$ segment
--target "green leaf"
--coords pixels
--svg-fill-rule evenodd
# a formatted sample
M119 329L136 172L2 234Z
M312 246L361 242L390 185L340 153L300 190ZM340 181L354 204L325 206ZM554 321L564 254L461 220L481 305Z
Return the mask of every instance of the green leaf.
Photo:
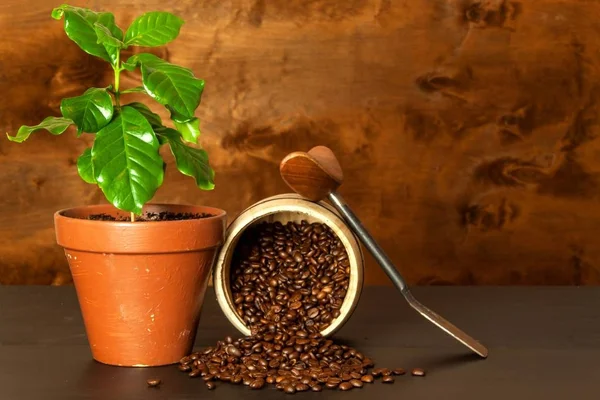
M97 183L95 177L94 178L92 159L91 148L87 148L82 155L78 158L77 162L77 166L78 172L80 176L84 181L88 183L93 184Z
M54 117L46 117L40 124L33 126L21 126L15 136L10 136L8 133L6 134L9 140L14 142L21 143L27 139L33 132L44 129L48 131L54 135L59 135L63 133L69 126L73 124L72 120L66 118Z
M150 124L139 111L129 106L123 106L119 114L105 127L97 133L92 149L92 159L95 179L108 200L116 207L120 209L140 214L144 204L150 200L163 181L164 172L163 167L164 163L158 152L159 144Z
M52 17L59 20L64 16L64 28L66 33L69 38L79 45L79 47L87 53L101 58L116 65L119 48L105 43L99 43L99 39L95 29L94 24L98 22L109 30L114 38L122 41L123 37L122 31L116 26L113 14L103 12L99 14L88 9L70 6L65 4L52 10Z
M114 19L114 15L110 13L100 13L98 19L98 23L107 28L115 39L121 42L123 41L123 33L121 29L117 26ZM120 57L119 55L121 48L120 46L115 46L108 43L103 43L104 46L109 56L112 65L116 67ZM100 38L97 39L100 41Z
M144 117L150 124L154 128L158 128L163 127L162 121L159 115L151 111L145 104L137 102L133 102L126 105L135 109L143 115Z
M190 120L194 118L195 117L190 117L180 114L169 105L168 104L164 107L170 112L170 116L171 120L181 123L189 122Z
M188 142L196 144L200 135L199 121L198 118L194 118L186 122L173 121L177 129L181 134L184 140Z
M133 72L137 67L137 62L134 57L136 56L132 56L126 61L122 61L121 64L122 68L130 72Z
M105 26L97 22L94 25L94 29L96 33L98 39L98 43L110 46L119 48L119 49L124 47L124 43L117 38L113 36L112 32Z
M146 93L146 89L145 91L144 87L135 87L133 88L127 89L120 92L121 94L132 93Z
M214 189L214 172L209 164L207 152L204 150L185 145L182 141L180 133L174 129L168 128L157 129L157 135L162 139L169 143L170 147L175 159L178 170L183 174L194 178L198 187L205 190L210 190Z
M65 118L73 120L78 127L78 134L85 132L93 133L97 132L109 123L113 115L113 105L112 100L106 89L94 88L89 88L83 95L75 97L62 99L60 107L61 112Z
M168 106L178 114L184 121L194 118L194 112L200 103L205 81L195 78L191 70L167 62L151 54L145 53L132 56L127 62L128 65L140 65L142 74L142 82L148 94L161 104Z
M178 35L181 27L183 24L183 20L168 12L149 12L142 15L135 20L127 30L125 37L125 43L128 45L134 45L152 47L164 45L175 39Z

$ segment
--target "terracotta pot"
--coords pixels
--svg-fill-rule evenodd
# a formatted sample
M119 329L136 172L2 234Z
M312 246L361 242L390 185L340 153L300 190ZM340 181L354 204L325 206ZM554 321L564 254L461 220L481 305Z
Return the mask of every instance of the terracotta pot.
M108 204L75 208L60 211L55 214L55 226L58 245L64 247L75 285L93 358L102 363L123 366L155 366L175 363L192 348L209 276L219 247L223 242L227 213L217 208L173 205L148 205L143 211L158 212L164 211L177 212L208 213L213 217L188 220L156 222L118 222L81 219L93 214L104 214L129 217L128 213L117 210Z

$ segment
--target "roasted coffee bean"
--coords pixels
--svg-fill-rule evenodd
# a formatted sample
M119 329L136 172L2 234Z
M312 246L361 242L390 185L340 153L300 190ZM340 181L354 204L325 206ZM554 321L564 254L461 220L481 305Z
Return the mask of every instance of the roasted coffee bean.
M309 385L312 381L313 380L309 377L304 376L306 377L301 378L300 382L304 384Z
M426 373L424 369L418 368L414 368L411 372L412 375L415 376L419 376L421 377L426 375Z
M224 372L226 373L222 373L217 377L222 381L226 381L224 382L231 381L232 377L230 373Z
M157 378L150 378L152 379L148 379L147 382L148 387L157 387L161 384L161 380Z
M401 368L397 368L392 370L393 375L403 375L407 372L403 369Z
M362 375L360 373L356 372L352 372L350 373L351 377L351 378L356 379L361 379Z
M194 360L191 356L184 356L180 361L179 360L180 364L185 365L192 363Z
M394 379L393 376L389 375L387 375L382 377L382 382L385 383L394 383Z
M239 349L232 345L230 345L226 347L226 353L235 357L241 357L242 355L241 351Z
M338 383L327 381L325 384L326 387L330 389L334 389L338 387L339 383Z
M363 387L363 382L361 380L357 379L353 379L349 381L353 386L359 388Z
M339 385L339 389L343 391L346 391L351 389L355 387L349 382L344 382Z
M206 386L209 390L213 390L216 386L215 382L211 381L207 381L209 382L206 382Z
M361 381L367 383L373 383L374 379L372 375L368 374L370 375L365 375L361 377Z
M255 389L261 389L265 384L265 380L261 378L259 378L251 382L250 387L250 388Z
M311 386L311 390L314 392L320 392L322 391L322 387L320 385L316 384Z
M187 372L191 370L192 368L193 367L189 364L182 364L178 366L179 370L183 372Z
M306 391L309 390L310 387L306 384L302 383L297 383L295 386L295 390L298 392Z
M362 363L363 367L368 368L373 367L374 365L373 361L369 358L364 358Z
M202 373L202 371L198 369L192 369L192 371L188 373L188 376L191 377L196 377L201 375Z
M292 394L296 392L295 385L291 384L284 385L283 388L284 391L289 394Z
M313 319L317 317L319 315L320 311L317 307L313 307L307 311L307 317L311 319Z

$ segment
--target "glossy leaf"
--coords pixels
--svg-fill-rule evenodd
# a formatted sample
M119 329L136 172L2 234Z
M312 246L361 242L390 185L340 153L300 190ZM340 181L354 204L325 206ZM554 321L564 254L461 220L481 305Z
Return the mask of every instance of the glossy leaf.
M165 107L170 113L170 117L173 121L181 123L189 122L190 120L194 118L195 117L191 117L184 115L181 114L175 110L171 106L167 104Z
M186 122L181 122L173 121L177 129L181 134L184 140L188 142L196 144L200 135L199 121L198 118L194 118Z
M119 48L119 49L124 47L124 43L117 38L113 36L112 32L105 26L97 22L94 25L94 29L98 38L98 43L104 44L106 49L106 45Z
M132 93L146 93L146 91L143 87L139 86L141 87L136 87L120 91L121 94Z
M85 132L93 133L97 132L109 123L113 115L113 106L112 99L106 89L94 88L89 88L83 95L75 97L62 99L60 107L61 112L65 118L73 120L78 127L78 133Z
M170 128L157 129L157 135L169 144L175 159L178 170L185 175L190 176L194 178L198 187L205 190L212 190L214 187L214 172L209 164L207 152L204 150L185 145L182 140L179 132Z
M137 102L133 102L126 105L133 108L140 112L153 128L163 127L162 121L159 115L151 111L145 104Z
M77 166L78 172L80 176L84 181L88 183L93 184L97 183L93 171L93 166L92 161L91 148L87 148L82 155L78 158L77 162Z
M132 56L126 61L122 61L121 64L122 68L130 72L134 72L138 65L136 60L135 57L137 56Z
M63 133L68 127L74 123L72 120L66 118L54 117L46 117L40 124L33 126L21 126L15 136L10 136L7 132L7 136L9 140L14 142L21 143L29 138L29 137L33 132L44 129L48 131L54 135L59 135Z
M167 44L178 36L180 29L183 24L183 20L168 12L148 12L135 19L125 34L125 41L126 45L134 45L151 47L160 46Z
M167 62L151 54L145 53L132 56L127 62L128 66L137 65L141 66L143 84L148 94L160 103L164 105L169 105L177 114L181 115L184 120L188 120L194 117L194 112L200 103L205 81L195 78L191 70Z
M162 183L164 174L163 167L164 163L158 152L159 144L150 124L139 111L129 106L123 106L120 113L105 127L97 133L92 150L92 159L95 179L108 200L117 208L138 214L142 213L142 206L153 197L155 192Z
M80 48L89 54L99 57L115 65L119 49L111 45L104 43L99 43L99 39L94 26L95 23L99 23L105 27L110 31L113 37L122 41L123 37L122 31L116 26L113 14L103 12L97 13L87 9L65 5L55 8L52 12L52 17L59 20L64 16L64 28L66 33L69 38L79 45Z
M117 39L118 41L122 42L123 38L123 33L121 29L117 26L114 19L114 15L110 13L99 13L98 22L109 30L113 38ZM122 47L115 46L108 43L103 43L104 46L108 54L112 65L116 66L119 59L119 53Z

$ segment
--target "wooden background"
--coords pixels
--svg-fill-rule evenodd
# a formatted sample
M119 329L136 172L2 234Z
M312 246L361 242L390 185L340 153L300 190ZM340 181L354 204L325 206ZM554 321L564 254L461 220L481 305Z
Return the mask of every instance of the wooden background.
M278 162L289 152L325 143L339 155L347 179L341 191L412 284L600 284L600 147L598 119L600 70L600 3L596 1L538 0L534 2L411 0L180 0L176 2L130 0L74 1L74 4L113 11L122 27L143 11L168 9L187 20L179 39L156 54L193 69L207 84L198 115L202 120L203 142L218 176L214 192L196 191L192 180L173 171L171 157L165 183L156 196L155 201L206 204L226 209L232 218L253 202L287 190L278 175ZM0 283L62 284L71 281L63 254L54 242L52 212L65 207L103 202L101 191L79 180L74 163L90 139L76 139L71 131L57 138L41 132L21 146L0 138ZM50 10L59 3L47 0L4 0L0 6L0 129L13 132L23 123L35 124L47 115L58 115L60 98L81 94L88 86L108 85L112 73L103 62L83 54L64 34L61 23L50 19ZM385 276L369 261L366 283L386 282ZM135 86L139 78L135 75L125 78L124 86Z

